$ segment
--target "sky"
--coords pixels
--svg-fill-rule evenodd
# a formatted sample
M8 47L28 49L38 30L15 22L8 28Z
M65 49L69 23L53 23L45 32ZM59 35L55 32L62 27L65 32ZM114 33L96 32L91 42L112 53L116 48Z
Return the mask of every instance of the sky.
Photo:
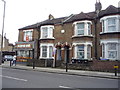
M72 15L70 14L79 14L81 12L90 12L95 10L95 6L96 0L5 0L6 2L6 7L4 29L4 35L6 32L6 36L9 40L9 42L14 44L14 43L18 41L18 29L23 27L26 26L37 23L38 22L44 21L44 20L48 19L49 14L51 14L56 18ZM106 9L109 5L114 5L112 6L118 7L118 3L120 0L100 0L100 1L102 5L102 10ZM3 11L4 3L0 0L0 34L2 33L3 15Z

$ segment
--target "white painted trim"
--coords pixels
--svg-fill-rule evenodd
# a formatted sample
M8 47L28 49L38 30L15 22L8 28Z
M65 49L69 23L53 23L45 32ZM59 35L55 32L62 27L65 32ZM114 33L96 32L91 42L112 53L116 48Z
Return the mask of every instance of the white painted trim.
M92 21L88 20L83 20L81 21L75 21L73 24L73 25L79 23L91 23L92 25Z
M92 42L73 42L72 46L73 45L76 45L74 46L79 45L91 45L92 47Z
M45 26L41 26L40 28L41 36L40 34L40 39L55 39L53 36L53 31L54 33L53 29L54 31L54 25L43 25ZM42 36L43 32L42 28L45 28L43 27L51 28L52 27L53 28L52 33L52 35L50 35L50 32L48 28L48 37L47 38L43 38L43 34Z
M105 57L104 57L105 59L110 59L110 60L119 60L120 56L119 56L119 53L120 53L119 46L120 46L120 39L104 39L100 41L101 46L103 44L105 45L105 51L104 52L105 53ZM117 50L117 57L113 59L112 58L108 58L108 45L109 43L116 43L117 44L117 49L116 50ZM103 55L103 51L102 51L102 55ZM103 57L102 58L103 58Z
M27 30L23 30L23 32L26 32L31 31L32 33L33 29L29 29Z
M119 24L120 26L119 18L120 20L120 15L114 15L110 16L106 16L100 19L100 21L101 23L104 19L104 28L105 26L104 30L105 29L103 33L103 29L102 32L100 32L100 34L105 33L114 32L120 32L119 26L120 28ZM108 31L108 23L107 19L109 19L110 18L115 18L116 22L116 26L115 24L116 28L116 30L114 31Z
M76 54L77 50L77 47L75 46L80 45L84 45L84 59L87 59L87 45L90 45L92 48L92 42L85 42L79 43L75 42L71 45L73 46L74 44L74 52L73 50L74 54L73 58L76 59L77 59L77 52ZM91 54L91 53L90 52L90 54ZM92 60L92 59L91 58L91 60Z
M81 21L77 21L72 24L75 25L74 28L74 36L91 36L93 34L88 35L88 24L89 22L92 26L92 21L87 20L83 20ZM78 23L84 23L84 35L77 35L77 28L76 24ZM91 28L90 29L91 31Z
M40 46L40 58L43 59L49 59L47 58L52 59L54 59L54 57L49 57L49 48L48 47L52 46L54 49L54 44L52 43L41 43ZM43 46L47 46L47 53L48 51L47 56L48 57L42 57L42 48L41 47Z

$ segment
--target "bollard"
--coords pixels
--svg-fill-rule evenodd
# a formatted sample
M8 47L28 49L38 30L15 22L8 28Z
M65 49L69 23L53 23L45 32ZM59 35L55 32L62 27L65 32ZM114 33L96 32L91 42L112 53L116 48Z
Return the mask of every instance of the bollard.
M117 76L117 72L118 66L116 65L114 65L115 75L116 76Z

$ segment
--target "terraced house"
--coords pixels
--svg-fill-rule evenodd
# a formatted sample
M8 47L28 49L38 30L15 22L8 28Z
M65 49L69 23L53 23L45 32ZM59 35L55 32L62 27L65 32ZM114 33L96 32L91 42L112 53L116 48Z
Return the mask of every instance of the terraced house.
M31 58L35 58L38 60L51 60L53 65L56 62L61 62L63 63L67 61L69 63L77 63L93 61L100 60L106 60L113 61L110 63L114 63L114 61L119 60L120 60L120 32L120 7L115 7L111 5L106 8L105 10L101 10L102 6L100 2L96 2L95 7L95 11L86 13L82 12L78 14L71 14L70 16L66 17L55 18L50 14L48 19L44 21L31 25L24 27L19 29L19 36L18 41L16 44L16 49L19 60L21 56L25 58L26 57Z

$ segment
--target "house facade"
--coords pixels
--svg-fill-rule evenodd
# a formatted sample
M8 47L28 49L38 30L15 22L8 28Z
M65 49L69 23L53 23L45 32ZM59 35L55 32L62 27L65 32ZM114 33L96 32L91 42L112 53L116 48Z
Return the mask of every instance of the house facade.
M3 37L3 42L2 51L13 52L14 51L13 48L14 50L14 45L10 43L9 44L9 39L6 38L6 36ZM0 33L0 52L1 50L1 40L2 42L1 38L2 40L2 35Z
M84 13L82 12L78 14L73 14L67 17L55 18L50 14L48 19L44 21L31 25L24 27L19 29L19 35L18 42L16 42L16 46L17 56L20 57L24 57L35 58L39 60L53 60L53 63L58 61L62 61L64 63L68 62L69 63L77 63L89 61L100 60L108 60L113 61L120 60L120 32L120 7L115 7L111 5L106 8L105 10L101 10L101 4L100 2L96 2L96 4L95 11L93 12Z

